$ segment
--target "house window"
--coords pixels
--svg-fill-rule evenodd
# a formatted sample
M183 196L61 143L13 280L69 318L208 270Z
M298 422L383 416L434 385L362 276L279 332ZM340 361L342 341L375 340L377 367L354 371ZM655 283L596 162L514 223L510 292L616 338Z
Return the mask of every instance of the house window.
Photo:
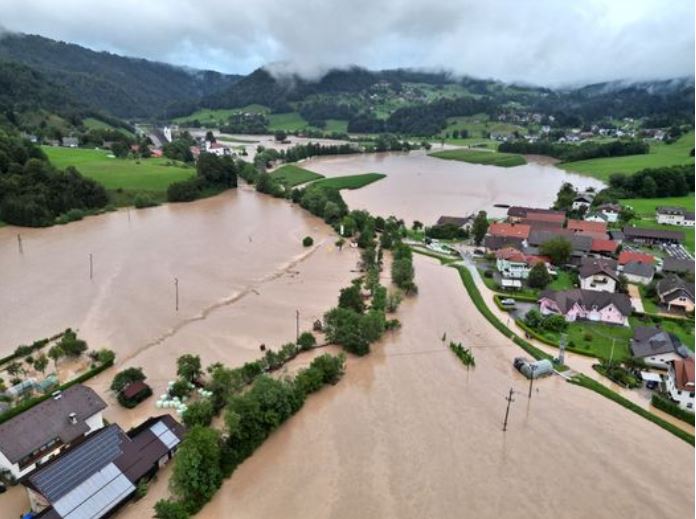
M693 404L691 403L687 403L687 408L691 409L693 406Z

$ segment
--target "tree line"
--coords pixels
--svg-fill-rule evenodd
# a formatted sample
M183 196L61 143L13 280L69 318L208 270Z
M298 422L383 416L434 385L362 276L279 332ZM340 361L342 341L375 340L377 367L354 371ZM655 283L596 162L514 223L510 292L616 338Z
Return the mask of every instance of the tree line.
M649 153L650 148L647 143L636 140L619 140L606 143L586 142L578 145L544 141L529 142L524 140L502 142L498 148L500 152L527 154L547 155L568 162L596 158L643 154Z

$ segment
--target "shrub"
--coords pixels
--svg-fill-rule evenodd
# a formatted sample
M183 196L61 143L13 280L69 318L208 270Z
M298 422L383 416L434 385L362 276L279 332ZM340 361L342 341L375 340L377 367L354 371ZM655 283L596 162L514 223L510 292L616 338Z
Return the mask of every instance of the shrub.
M316 339L314 335L310 332L305 332L301 333L297 341L298 345L303 352L310 349L316 345Z
M157 502L154 507L156 519L188 519L190 516L181 502L162 499Z
M142 193L138 193L134 198L134 204L135 208L143 208L152 207L158 205L157 202L152 199L149 194Z
M209 426L214 416L215 412L212 402L206 398L190 403L182 416L182 420L187 427L191 428L197 425L204 426Z
M170 387L168 392L170 396L175 397L182 398L187 396L191 393L192 389L190 383L186 381L182 380L178 380Z
M307 236L303 239L302 243L304 247L310 247L313 245L314 241L312 237L308 236Z
M195 200L200 195L201 185L197 178L193 178L188 180L177 182L170 184L167 190L167 200L170 202L186 202Z
M146 377L143 372L142 368L131 367L121 371L114 378L110 387L111 390L118 393L131 383L146 380Z

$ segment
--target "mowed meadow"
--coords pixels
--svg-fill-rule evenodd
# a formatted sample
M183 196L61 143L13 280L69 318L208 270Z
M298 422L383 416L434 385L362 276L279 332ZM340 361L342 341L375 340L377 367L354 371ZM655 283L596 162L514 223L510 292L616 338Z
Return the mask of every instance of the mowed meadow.
M109 191L146 192L163 195L171 183L185 180L195 175L195 168L166 158L130 159L120 159L113 157L110 152L104 150L55 147L43 146L43 150L49 159L57 168L62 169L73 166L83 175L93 179L101 184Z

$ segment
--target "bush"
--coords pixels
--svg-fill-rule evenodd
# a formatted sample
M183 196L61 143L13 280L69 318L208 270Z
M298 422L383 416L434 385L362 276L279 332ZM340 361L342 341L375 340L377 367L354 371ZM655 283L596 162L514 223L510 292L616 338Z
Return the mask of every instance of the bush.
M209 426L214 416L215 412L212 402L206 398L190 403L182 416L182 420L186 426L186 427L191 428L197 425L204 426Z
M141 402L152 396L153 393L151 388L147 386L141 390L141 391L131 398L126 399L122 392L118 392L117 399L119 404L126 408L131 409L137 406Z
M186 202L196 200L200 195L202 185L196 177L188 180L177 182L170 184L167 190L167 200L170 202Z
M693 426L695 423L695 417L694 413L683 409L666 395L657 393L653 393L651 402L653 406Z
M134 382L147 380L143 372L142 368L131 367L121 371L114 378L111 384L110 389L115 392L119 393L128 385Z
M316 345L316 339L314 335L310 332L303 332L299 337L297 341L298 347L299 345L300 350L304 351L308 350L312 348Z
M162 499L156 502L154 509L156 519L188 519L190 516L181 502Z
M307 236L303 239L302 243L304 247L310 247L313 245L314 241L312 237L308 236Z
M186 381L182 380L178 380L170 387L168 392L171 397L175 397L182 398L188 396L192 391L190 383Z
M134 198L134 204L135 208L144 208L156 206L158 205L148 194L138 193Z

